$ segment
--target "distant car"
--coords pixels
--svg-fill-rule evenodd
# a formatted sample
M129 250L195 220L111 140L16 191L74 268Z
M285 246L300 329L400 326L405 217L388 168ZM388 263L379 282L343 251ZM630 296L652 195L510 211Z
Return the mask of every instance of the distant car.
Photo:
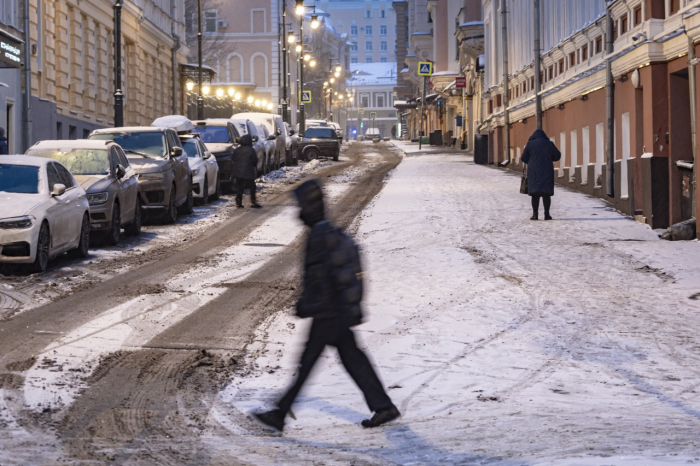
M296 134L289 124L284 122L285 129L288 135L287 139L286 148L287 152L292 154L292 165L297 166L299 158L298 147L299 139Z
M291 166L292 162L291 155L286 152L286 144L287 132L285 134L284 123L281 115L250 112L252 113L241 113L233 115L232 118L237 119L249 119L258 124L264 124L270 136L275 136L275 149L271 165L271 169L279 168L283 163Z
M258 164L256 169L257 173L257 176L261 176L267 173L266 171L267 163L267 142L264 137L264 133L262 136L258 134L258 129L253 121L246 119L231 119L235 126L237 131L241 136L247 134L251 135L253 142L253 149L255 150L258 160Z
M236 128L232 120L223 118L215 118L217 119L195 120L192 122L194 126L192 131L199 134L202 141L210 152L215 156L219 169L219 174L223 192L231 192L235 189L234 185L233 170L233 152L238 146L236 139L243 135Z
M89 205L85 191L63 165L52 159L22 155L10 155L0 157L0 263L29 264L34 272L44 272L50 259L66 251L75 250L78 257L86 257L88 253L90 234Z
M119 145L111 141L79 140L46 140L37 143L28 149L26 154L58 160L67 168L86 192L89 203L91 232L101 233L111 245L119 244L122 226L127 235L139 235L141 230L141 203L138 179L127 158Z
M299 150L304 160L311 160L320 157L328 157L338 161L340 148L338 138L335 130L331 127L312 127L307 129L299 143Z
M365 138L370 139L374 139L378 138L381 139L381 133L378 128L368 128L365 132Z
M190 135L180 135L180 139L183 149L187 155L193 179L193 191L195 199L204 204L208 204L210 199L214 200L219 199L221 192L221 188L219 178L219 167L216 159L200 139L199 135L195 133Z
M342 146L343 138L343 132L339 124L335 122L328 122L328 125L334 128L338 137L339 141L339 142Z
M123 149L137 174L142 195L142 209L159 214L169 223L175 223L178 213L185 214L193 213L193 205L192 178L186 155L183 150L176 131L171 128L142 126L144 127L123 127L99 129L92 132L88 138L92 140L113 140Z

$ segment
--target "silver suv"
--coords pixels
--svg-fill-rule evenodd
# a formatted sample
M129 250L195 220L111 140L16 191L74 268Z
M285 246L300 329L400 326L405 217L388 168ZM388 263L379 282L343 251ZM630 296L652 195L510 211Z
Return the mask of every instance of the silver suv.
M186 155L183 151L178 136L174 129L155 127L120 127L94 130L88 138L92 140L112 140L121 146L138 176L141 192L143 196L143 208L147 212L153 212L162 216L167 223L175 223L178 214L190 214L193 210L192 177Z

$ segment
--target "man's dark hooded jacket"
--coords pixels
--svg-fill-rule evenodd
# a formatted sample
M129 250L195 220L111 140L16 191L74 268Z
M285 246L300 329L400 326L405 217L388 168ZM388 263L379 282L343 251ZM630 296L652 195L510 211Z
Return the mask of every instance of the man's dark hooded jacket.
M316 319L335 319L343 326L351 327L362 323L362 312L360 304L362 297L362 279L357 280L361 273L357 246L325 218L323 196L320 186L316 180L311 180L304 183L294 191L301 208L300 217L311 230L308 237L305 255L303 290L297 305L297 316L302 317L312 317Z
M542 130L538 129L532 134L527 143L521 158L522 162L527 164L528 195L554 195L554 171L553 162L559 161L561 157L561 153Z
M233 168L233 176L237 179L250 179L254 180L256 177L256 170L258 159L255 151L252 145L252 138L248 133L240 138L240 146L235 149L233 156L234 167Z
M8 149L7 138L3 135L1 136L0 137L0 154L5 155L9 154L8 153Z

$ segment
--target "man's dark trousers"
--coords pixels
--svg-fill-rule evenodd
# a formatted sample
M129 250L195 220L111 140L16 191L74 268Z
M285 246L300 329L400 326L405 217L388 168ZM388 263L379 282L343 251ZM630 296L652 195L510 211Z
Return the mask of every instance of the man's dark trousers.
M236 178L236 201L237 205L241 205L244 192L245 189L249 189L250 193L251 204L256 204L256 188L255 179Z
M313 319L311 328L306 346L301 358L297 378L294 383L278 403L278 409L286 416L313 367L327 345L336 347L343 365L363 393L370 410L374 412L393 408L393 404L367 357L357 346L353 331L346 326L339 325L335 319Z

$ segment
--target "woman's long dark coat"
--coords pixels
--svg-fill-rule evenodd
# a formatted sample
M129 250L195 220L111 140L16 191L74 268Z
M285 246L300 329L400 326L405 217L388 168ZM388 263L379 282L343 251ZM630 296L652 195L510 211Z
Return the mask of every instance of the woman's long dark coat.
M528 193L530 196L535 195L554 195L554 170L553 163L560 160L561 154L554 144L547 137L544 131L538 129L532 134L527 143L521 158L522 162L527 164Z

